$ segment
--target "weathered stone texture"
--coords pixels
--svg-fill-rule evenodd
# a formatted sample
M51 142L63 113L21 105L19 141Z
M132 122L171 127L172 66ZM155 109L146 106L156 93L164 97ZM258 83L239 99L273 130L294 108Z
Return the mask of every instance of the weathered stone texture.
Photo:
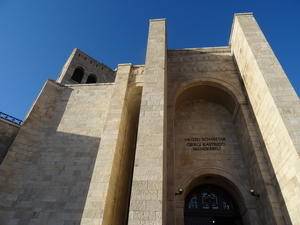
M227 110L221 105L203 100L199 100L197 101L187 102L176 112L175 133L175 175L176 187L181 187L186 184L182 183L186 175L194 171L206 169L212 167L217 167L222 170L233 171L237 174L234 174L247 184L249 183L243 160L241 156L240 143L236 134L235 128L231 121L231 116ZM220 141L210 141L208 140L213 137L220 137ZM202 139L195 141L185 139L196 138ZM193 144L201 144L199 145L193 146Z
M0 164L1 164L6 154L15 138L20 128L20 125L15 124L9 121L0 118Z
M129 219L128 224L143 224L147 225L156 224L163 224L162 218L163 184L163 151L166 147L166 113L166 59L166 33L165 20L151 20L150 24L144 78L144 82L142 94L136 152L133 176L132 191L130 205ZM140 184L145 184L140 186Z
M4 161L0 168L1 204L0 209L1 215L6 215L0 219L0 224L8 224L10 220L14 224L65 224L70 223L79 224L82 214L93 169L94 162L99 144L103 126L101 120L106 117L107 109L106 105L110 96L111 85L96 84L83 86L79 89L75 86L64 87L49 80L46 84L32 108Z
M297 168L299 164L299 141L300 133L299 126L300 104L299 99L292 87L268 43L252 15L250 14L235 15L231 39L232 50L243 80L253 111L260 132L262 143L265 146L266 154L271 162L272 168L268 169L275 172L274 183L278 181L284 200L282 207L288 209L285 212L286 223L290 224L289 219L288 211L293 222L299 220L300 204L294 200L300 198L300 192L296 190L300 184L298 179L300 172Z
M118 71L108 110L110 112L107 116L102 136L102 140L96 161L89 192L82 220L82 224L94 224L100 219L103 224L123 224L127 219L132 173L133 162L135 151L136 130L138 121L138 117L141 95L141 88L128 88L131 66L131 64L122 64L118 66ZM98 211L95 211L95 205L97 205L102 202L101 206Z

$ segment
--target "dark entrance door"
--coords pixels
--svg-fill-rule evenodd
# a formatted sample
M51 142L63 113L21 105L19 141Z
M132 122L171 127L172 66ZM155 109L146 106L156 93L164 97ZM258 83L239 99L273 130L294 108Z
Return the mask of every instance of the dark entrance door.
M242 222L238 207L233 197L224 189L216 185L210 184L203 184L191 190L187 196L185 202L185 210L184 215L185 221L185 225L242 225Z

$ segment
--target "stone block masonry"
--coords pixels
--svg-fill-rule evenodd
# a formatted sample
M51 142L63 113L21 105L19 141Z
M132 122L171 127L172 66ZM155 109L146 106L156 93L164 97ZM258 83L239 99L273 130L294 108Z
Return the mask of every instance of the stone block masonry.
M108 101L113 85L109 84L97 84L81 86L75 85L64 86L48 80L24 122L0 169L0 187L1 193L0 216L0 224L24 225L29 224L79 224L81 219L94 166L95 159L100 142L103 125L101 121L106 117Z
M20 125L15 124L9 121L0 118L0 165L15 138L20 128Z
M300 176L299 166L300 160L299 156L300 148L299 142L300 132L300 108L299 99L274 54L272 50L251 13L247 14L237 14L234 20L230 43L234 57L241 74L257 125L260 131L260 139L266 150L266 155L271 162L270 171L273 171L275 180L274 182L278 182L280 187L283 199L281 207L285 209L285 218L289 218L289 213L292 221L299 221L294 224L300 224L300 201L296 202L295 199L300 199L300 193L297 188L300 184L299 176Z
M163 153L166 149L166 72L166 33L165 20L151 20L150 23L146 61L140 113L134 170L128 224L152 225L157 224L163 224L162 214L163 206Z

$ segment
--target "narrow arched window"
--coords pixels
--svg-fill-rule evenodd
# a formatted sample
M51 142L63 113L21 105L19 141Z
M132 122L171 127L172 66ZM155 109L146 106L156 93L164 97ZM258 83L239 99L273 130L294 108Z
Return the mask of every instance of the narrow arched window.
M82 69L78 68L76 68L75 71L74 71L72 76L71 79L79 83L81 83L82 77L83 79L84 71Z
M89 75L87 79L86 83L96 83L97 81L96 77L94 76L96 75L91 74L93 75Z

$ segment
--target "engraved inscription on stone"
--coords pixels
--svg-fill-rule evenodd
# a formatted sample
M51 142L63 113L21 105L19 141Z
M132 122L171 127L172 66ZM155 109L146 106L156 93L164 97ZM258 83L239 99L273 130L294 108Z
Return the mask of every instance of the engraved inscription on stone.
M202 138L184 138L184 140L186 143L186 145L194 151L217 151L221 150L221 146L226 146L226 138L224 137L206 137Z

